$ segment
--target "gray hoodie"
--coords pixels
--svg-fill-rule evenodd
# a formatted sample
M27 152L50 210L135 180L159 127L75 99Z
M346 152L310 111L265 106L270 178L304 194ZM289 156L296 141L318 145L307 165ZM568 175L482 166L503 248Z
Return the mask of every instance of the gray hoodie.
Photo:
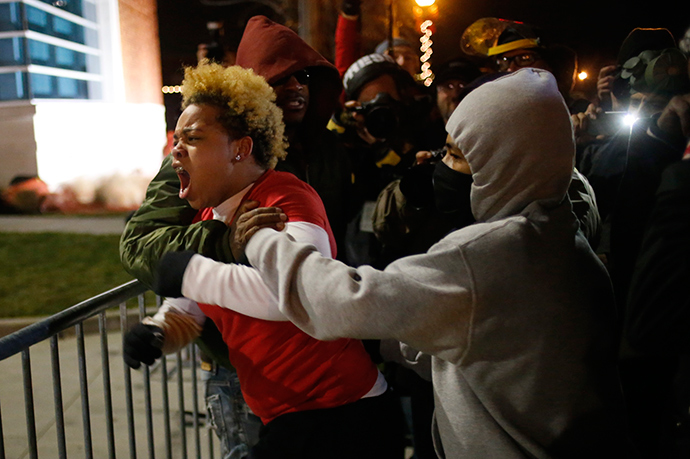
M262 229L249 241L247 256L279 299L281 311L300 328L321 340L342 337L396 339L431 356L436 407L434 431L441 458L552 458L628 457L622 401L616 369L615 313L611 288L606 271L579 231L566 194L572 171L574 147L569 114L551 73L525 68L479 87L461 102L446 127L467 158L473 175L472 208L478 223L449 234L425 254L399 259L380 272L365 265L356 269L320 256L311 246L292 242L285 234Z

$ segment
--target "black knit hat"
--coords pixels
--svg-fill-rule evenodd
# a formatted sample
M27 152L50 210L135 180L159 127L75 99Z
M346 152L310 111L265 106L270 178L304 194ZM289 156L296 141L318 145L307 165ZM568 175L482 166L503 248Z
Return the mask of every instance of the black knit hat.
M439 84L452 79L456 79L462 81L465 85L482 75L479 68L475 63L464 57L458 57L440 64L435 72L434 84Z
M364 85L382 75L388 74L393 76L397 80L403 73L409 76L391 57L387 55L374 53L362 57L352 64L345 73L343 77L343 83L347 100L352 100L357 98L361 90Z

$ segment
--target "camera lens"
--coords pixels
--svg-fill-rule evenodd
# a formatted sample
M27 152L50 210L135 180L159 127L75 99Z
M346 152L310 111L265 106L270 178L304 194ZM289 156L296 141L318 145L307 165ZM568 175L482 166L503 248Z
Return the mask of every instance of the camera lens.
M387 106L378 106L370 109L365 116L365 125L370 134L377 139L385 139L389 137L394 133L398 126L398 118L394 110Z

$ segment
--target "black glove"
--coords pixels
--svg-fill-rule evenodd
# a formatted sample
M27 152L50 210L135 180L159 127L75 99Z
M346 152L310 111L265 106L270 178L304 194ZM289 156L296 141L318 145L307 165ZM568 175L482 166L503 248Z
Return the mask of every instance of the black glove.
M161 349L163 344L163 331L160 327L138 323L125 334L123 346L123 357L126 364L132 368L138 369L142 362L147 365L153 364L155 360L161 357L162 353Z
M178 298L183 296L181 290L184 273L190 260L195 253L191 251L183 251L181 252L171 252L165 253L158 263L154 276L152 288L157 295L172 298Z
M341 11L345 14L349 16L358 16L360 13L360 0L343 0L341 8Z

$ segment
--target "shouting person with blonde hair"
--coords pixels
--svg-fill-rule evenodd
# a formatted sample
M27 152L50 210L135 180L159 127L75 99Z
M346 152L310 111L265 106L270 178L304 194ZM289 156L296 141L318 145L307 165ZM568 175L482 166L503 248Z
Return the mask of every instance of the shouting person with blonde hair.
M187 263L166 263L165 256L159 264L159 276L154 282L156 291L168 297L157 313L134 327L125 338L124 360L132 367L151 363L164 352L171 352L200 335L206 316L214 321L228 349L226 359L236 368L244 398L251 409L264 422L258 444L251 449L250 457L261 458L286 457L314 458L321 457L394 457L395 450L386 439L393 438L395 427L384 421L396 406L387 391L387 385L358 339L319 341L301 331L278 313L269 320L255 319L216 305L228 302L269 309L278 302L254 268L234 262L222 284L224 288L211 291L207 283L217 276L212 272L200 275L204 280L185 284L197 301L180 298L181 285L174 273ZM335 256L336 247L323 205L314 189L291 174L272 170L278 159L285 156L284 127L280 110L275 104L275 93L264 79L251 70L203 63L197 67L186 69L183 85L183 112L177 124L171 162L165 161L161 173L174 169L179 185L178 199L186 200L197 212L195 220L241 225L250 218L261 220L261 211L243 215L235 221L249 203L283 210L289 221L267 222L299 240L313 244L325 257ZM159 249L170 240L167 236L156 240L156 230L140 234ZM178 251L188 247L172 242L171 251ZM127 240L138 243L136 235L130 234ZM149 198L155 200L156 193L151 186ZM188 261L194 252L183 252ZM147 201L139 211L146 213ZM158 264L158 259L141 262Z

